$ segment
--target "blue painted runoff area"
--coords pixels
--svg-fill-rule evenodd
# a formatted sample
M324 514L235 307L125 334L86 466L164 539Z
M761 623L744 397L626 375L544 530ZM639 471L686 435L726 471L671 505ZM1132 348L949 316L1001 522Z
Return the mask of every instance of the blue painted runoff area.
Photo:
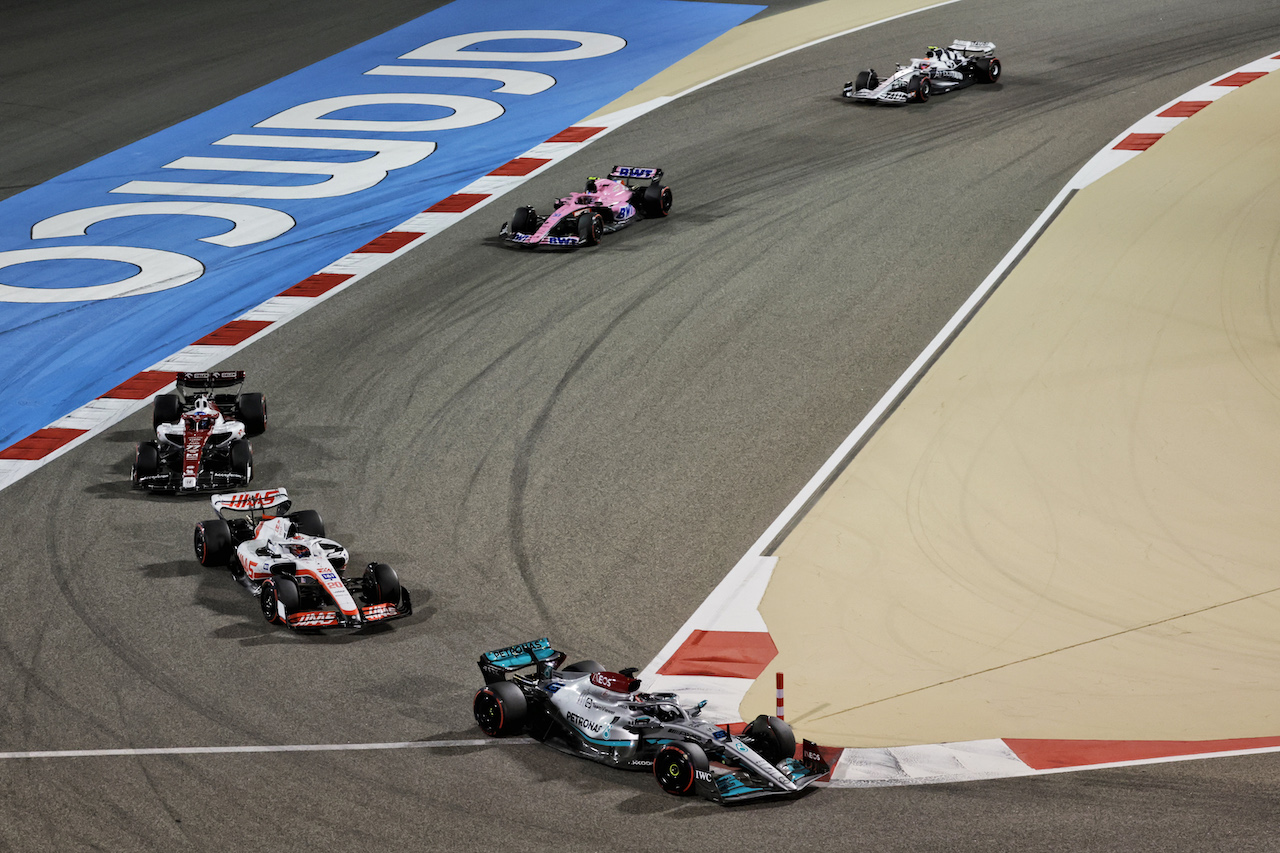
M760 6L671 0L612 0L532 4L522 0L457 0L396 29L51 180L0 203L0 449L16 442L282 291L597 110L764 8Z

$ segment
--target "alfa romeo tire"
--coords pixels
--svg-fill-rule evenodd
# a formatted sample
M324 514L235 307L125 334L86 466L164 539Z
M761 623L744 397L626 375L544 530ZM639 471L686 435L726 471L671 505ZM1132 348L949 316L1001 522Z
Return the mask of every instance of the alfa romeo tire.
M264 433L267 426L267 410L265 396L260 393L247 393L239 396L239 414L241 422L245 425L246 431L249 436L256 436Z
M153 429L163 424L178 421L181 415L181 403L177 394L165 394L156 396L153 402Z

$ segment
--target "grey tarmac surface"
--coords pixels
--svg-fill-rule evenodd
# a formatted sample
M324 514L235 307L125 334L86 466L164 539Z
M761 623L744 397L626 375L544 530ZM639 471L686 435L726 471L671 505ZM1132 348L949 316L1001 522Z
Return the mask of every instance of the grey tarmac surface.
M1280 12L1263 3L1016 4L966 1L805 50L707 88L625 127L237 357L272 402L271 430L256 443L259 485L284 484L362 559L387 560L415 592L416 616L371 636L294 636L266 629L249 596L190 558L190 526L208 515L207 501L154 498L127 490L128 462L149 421L140 414L0 494L0 539L11 609L0 626L1 750L436 740L477 737L469 710L480 650L547 634L570 652L620 667L649 660L1083 162L1132 121L1167 100L1280 44ZM815 793L797 802L730 809L667 798L645 774L620 774L525 744L353 753L14 760L0 762L0 848L16 850L447 849L485 845L567 850L698 845L762 851L871 844L886 850L1265 850L1279 847L1273 827L1280 763L1268 755L955 786ZM189 35L227 74L155 49L161 89L127 100L138 133L160 128L243 90L262 83L417 15L427 6L311 4L304 24L295 4L246 23L247 3L198 17L195 31L142 3L113 5L114 15L45 19L78 45L26 90L37 105L120 68L90 46L127 42L160 20ZM610 236L599 249L559 255L511 252L492 236L510 207L549 199L612 164L644 160L665 168L676 195L673 217ZM1008 81L901 110L860 109L835 97L858 66L884 67L947 37L989 38L1000 45ZM3 173L6 187L42 180L133 138L113 124L126 110L98 107L25 149L6 128L0 145L31 169ZM30 62L51 52L50 31L30 28ZM137 66L120 82L80 96L84 105L139 81ZM55 138L92 142L41 160Z

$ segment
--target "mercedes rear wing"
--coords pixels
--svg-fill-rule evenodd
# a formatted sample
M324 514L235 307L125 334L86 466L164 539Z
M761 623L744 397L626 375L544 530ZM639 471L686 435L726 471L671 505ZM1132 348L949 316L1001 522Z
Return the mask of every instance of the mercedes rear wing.
M553 649L548 638L527 642L481 654L478 664L487 685L505 680L506 674L528 667L538 665L545 665L555 670L566 658L566 654Z

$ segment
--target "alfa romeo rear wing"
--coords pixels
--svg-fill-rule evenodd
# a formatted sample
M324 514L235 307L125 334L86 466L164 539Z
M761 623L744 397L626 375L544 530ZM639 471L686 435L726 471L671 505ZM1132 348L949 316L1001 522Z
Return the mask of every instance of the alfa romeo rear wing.
M185 389L196 390L209 390L217 388L227 388L244 382L247 374L244 370L238 371L184 372L176 372L176 384L180 392Z
M487 684L503 681L506 674L528 667L543 664L548 665L553 669L559 666L566 658L566 654L553 649L548 638L547 637L488 652L481 655L478 664Z

